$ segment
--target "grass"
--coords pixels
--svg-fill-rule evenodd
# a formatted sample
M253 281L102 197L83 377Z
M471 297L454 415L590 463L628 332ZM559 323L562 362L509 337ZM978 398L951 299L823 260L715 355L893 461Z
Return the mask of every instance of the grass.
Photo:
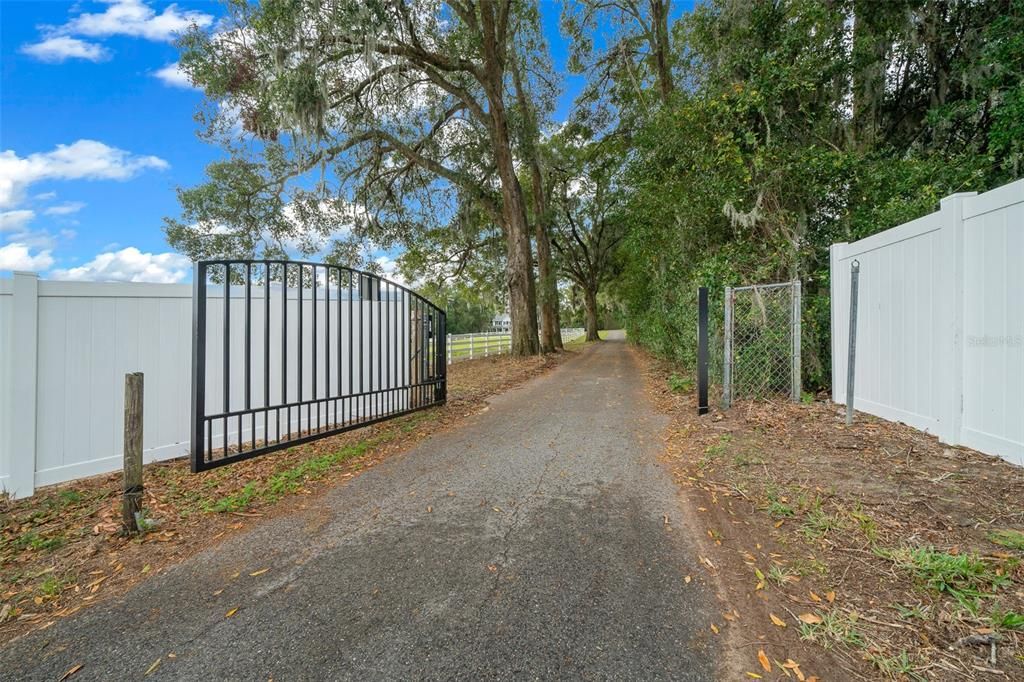
M722 434L719 438L718 442L707 447L701 461L701 468L707 467L717 458L726 453L733 439L730 434Z
M1024 533L1011 529L1001 529L989 533L987 537L991 542L1001 546L1020 551L1024 551Z
M39 587L39 591L41 596L50 598L58 596L64 587L64 582L56 576L50 575Z
M220 512L228 512L243 511L256 503L271 503L300 488L308 481L320 479L335 465L364 454L383 439L379 437L359 442L337 451L302 460L293 466L276 473L264 482L253 481L247 484L238 492L222 498L212 504L209 511Z
M990 616L990 620L994 628L998 629L1020 631L1024 630L1024 614L1011 611L1005 612L996 611Z
M902 619L906 620L911 619L926 620L930 607L919 603L914 605L908 605L897 603L892 605Z
M925 679L918 675L914 671L914 664L908 653L905 650L894 656L885 656L877 653L867 652L864 657L875 666L879 671L893 679L901 679L906 676L916 680Z
M667 382L669 388L673 393L687 392L691 390L693 386L693 378L680 376L679 374L674 373L668 377Z
M65 545L67 541L66 537L60 534L47 536L41 534L34 530L29 530L19 536L0 545L0 549L4 549L9 546L16 551L27 549L34 551L53 551Z
M844 528L846 524L838 514L825 512L819 507L815 507L808 512L804 521L800 528L800 533L809 540L817 540L823 537L830 532Z
M389 435L385 433L347 446L339 450L303 459L292 466L275 473L264 481L252 481L233 494L208 502L204 506L204 510L218 513L243 511L256 504L272 503L291 493L300 489L308 482L323 478L331 468L345 461L362 456L376 446L389 439ZM396 426L403 432L408 433L430 416L422 413L408 416L404 422Z
M931 547L919 547L911 549L888 550L881 553L894 560L897 565L909 572L928 590L948 595L972 613L976 613L981 599L991 597L998 590L1012 585L1006 570L1015 566L1015 561L997 562L984 559L971 554L957 555L939 551Z
M782 586L786 583L792 581L796 578L797 573L789 568L774 563L765 574L768 581L778 586Z
M861 647L865 645L864 637L857 627L856 620L853 616L837 609L816 613L821 620L817 623L800 622L800 639L813 642L828 650L838 644L843 644Z
M769 489L766 494L767 498L767 504L765 508L771 517L778 519L792 518L795 514L795 509L788 504L788 498L779 494L775 489Z
M877 522L869 515L861 510L859 504L855 509L849 512L849 516L857 523L858 528L868 541L869 543L874 544L877 540Z

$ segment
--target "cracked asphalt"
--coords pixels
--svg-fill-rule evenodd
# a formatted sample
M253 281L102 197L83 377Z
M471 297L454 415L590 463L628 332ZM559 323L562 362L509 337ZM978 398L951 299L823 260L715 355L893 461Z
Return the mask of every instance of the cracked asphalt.
M554 371L491 400L489 407L449 432L436 435L319 498L317 509L272 519L150 579L122 597L87 610L0 648L0 679L55 680L75 664L83 665L71 680L183 679L187 680L482 679L713 679L716 643L708 628L714 596L698 579L686 584L684 576L697 573L697 557L680 523L684 513L674 482L656 460L665 420L648 404L635 358L619 337L590 347ZM147 676L146 671L160 657L161 664Z

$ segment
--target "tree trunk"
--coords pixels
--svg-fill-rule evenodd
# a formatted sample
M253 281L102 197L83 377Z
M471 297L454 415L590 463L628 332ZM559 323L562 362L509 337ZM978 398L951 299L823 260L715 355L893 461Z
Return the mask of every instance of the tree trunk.
M539 285L538 297L541 311L540 332L540 343L542 352L547 353L563 349L559 318L559 303L556 278L551 258L551 244L548 229L549 216L546 192L539 154L539 134L535 111L529 102L522 81L519 62L513 61L511 68L519 108L526 119L526 138L523 150L529 162L533 204L534 234L537 246L538 281Z
M669 10L668 3L663 0L651 0L652 25L654 32L654 43L651 47L655 56L655 64L661 100L663 104L667 102L674 88L674 84L669 61L670 50L669 39L668 14Z
M506 252L506 280L509 297L509 309L511 320L511 354L519 356L536 355L539 351L536 299L532 262L532 251L523 207L521 187L515 174L506 135L506 146L496 146L496 159L502 186L503 206L503 215L505 222Z
M852 135L855 149L865 150L873 147L878 139L881 110L885 96L887 55L892 45L877 15L885 9L875 4L857 0L854 4L852 60L853 79L852 84Z
M597 292L596 287L587 287L584 291L584 302L586 314L586 341L596 341L600 340L598 333L597 304Z
M506 274L511 322L511 354L518 356L536 355L539 351L536 299L532 262L532 252L521 187L515 171L504 98L505 78L505 35L497 35L502 27L492 3L482 3L480 15L482 28L485 77L483 84L487 95L491 120L490 133L495 155L495 165L500 179L503 202L502 209L507 257Z
M550 352L563 349L559 317L559 305L556 276L552 265L550 236L547 227L548 216L546 198L538 161L533 159L531 173L534 195L535 235L537 246L538 271L540 288L539 295L541 311L541 347L543 352Z
M545 224L538 223L535 230L538 247L538 266L540 283L541 325L543 332L542 347L545 353L564 349L560 325L557 281L551 261L550 244L550 239Z

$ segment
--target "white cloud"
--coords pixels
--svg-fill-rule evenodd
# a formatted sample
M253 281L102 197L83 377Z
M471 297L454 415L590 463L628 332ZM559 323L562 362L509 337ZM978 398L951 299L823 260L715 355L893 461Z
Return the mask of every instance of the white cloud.
M36 43L23 45L20 51L41 61L53 63L60 63L70 59L82 59L95 62L102 61L110 57L109 52L102 45L67 36L51 36Z
M0 212L0 231L19 230L25 227L35 216L34 210L22 209L20 210L15 210Z
M83 202L69 202L49 207L44 210L44 214L49 215L69 215L77 212L82 209L85 205Z
M68 145L58 145L54 150L43 153L33 153L26 157L20 157L12 150L0 151L0 208L13 206L20 201L26 187L37 181L46 180L104 179L125 180L148 168L163 169L170 167L166 161L155 156L139 156L97 141L83 139Z
M194 24L200 27L206 27L212 24L214 16L197 11L180 10L176 4L171 4L158 14L148 5L140 0L108 0L110 4L105 11L98 13L83 13L73 18L56 31L60 33L98 37L121 35L156 41L169 41L186 30Z
M44 270L52 266L54 261L49 250L44 250L33 254L29 246L21 243L11 243L0 248L0 270L12 270L35 271Z
M136 247L128 247L117 251L100 253L91 261L81 266L67 269L56 269L49 274L55 279L82 281L117 281L174 283L183 281L190 273L192 264L185 256L171 252L154 254L140 252Z
M408 286L408 283L398 270L398 261L386 255L382 255L375 258L375 261L380 268L383 275L386 279L404 286Z
M174 62L163 67L152 74L165 84L171 87L190 89L195 89L185 72L181 70L179 62Z

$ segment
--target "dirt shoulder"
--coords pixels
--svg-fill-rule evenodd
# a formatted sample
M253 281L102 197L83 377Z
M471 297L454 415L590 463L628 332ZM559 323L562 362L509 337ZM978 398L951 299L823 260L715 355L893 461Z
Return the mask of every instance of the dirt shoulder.
M725 679L914 679L923 680L1024 679L1024 469L966 448L948 447L918 430L861 414L850 428L845 425L841 406L821 400L809 404L745 402L698 418L692 391L673 393L672 368L646 355L647 389L658 406L673 418L665 439L665 458L692 510L703 545L702 565L719 589L723 614L717 627L726 639Z
M431 434L453 427L484 406L488 398L546 372L575 354L569 352L523 359L497 357L457 363L449 368L449 401L444 407L429 410L200 474L191 474L186 458L151 464L144 468L144 511L155 527L137 539L122 538L119 526L120 474L103 475L40 490L31 498L14 502L0 498L0 643L30 631L50 626L60 618L123 593L141 581L264 519L315 505L319 495L389 457L405 451Z

